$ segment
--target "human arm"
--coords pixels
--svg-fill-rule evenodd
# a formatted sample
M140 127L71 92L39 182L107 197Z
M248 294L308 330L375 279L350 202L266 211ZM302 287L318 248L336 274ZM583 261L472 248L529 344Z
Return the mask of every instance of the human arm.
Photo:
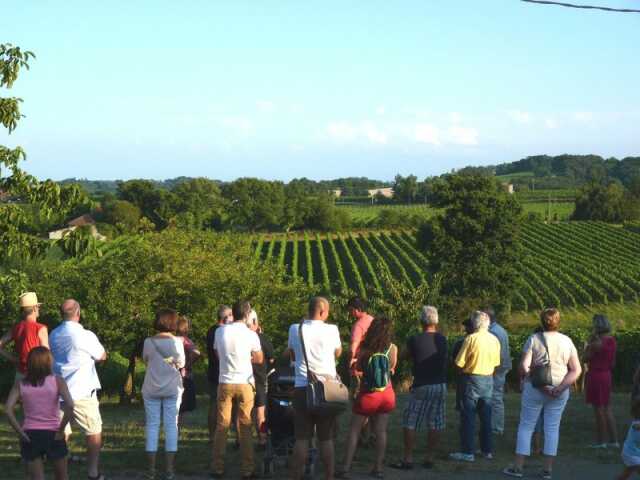
M255 332L251 332L250 339L251 337L251 362L254 364L262 364L264 361L264 353L261 346L259 337Z
M44 325L38 332L38 337L40 345L49 349L50 348L49 343L48 332L48 328Z
M56 433L56 439L60 440L60 439L64 438L64 431L66 426L73 417L74 404L66 383L64 379L56 376L56 380L58 387L59 393L63 400L62 408L63 414L58 431Z
M21 438L23 440L27 442L31 442L29 438L17 420L15 416L15 408L17 404L20 399L20 393L19 384L16 382L12 388L7 399L5 406L5 412L7 416L8 421L11 426Z
M18 358L14 355L6 350L5 348L12 340L12 334L11 330L3 335L0 339L0 357L2 357L10 362L14 364L18 364Z
M389 356L390 370L392 375L396 373L395 372L398 362L398 349L396 345L392 344L389 352Z
M362 328L356 324L353 326L351 336L349 348L350 362L350 366L354 366L357 361L357 351L364 337L364 332Z
M460 370L464 370L467 362L467 355L469 351L470 340L471 336L467 336L464 340L456 357L454 362L455 366L459 368Z
M341 341L338 327L335 325L333 325L333 333L334 353L336 360L341 356L342 352L342 343ZM353 361L350 363L353 364Z
M102 345L99 341L97 337L93 332L87 331L85 348L88 353L93 358L95 362L102 362L107 359L107 355L106 351Z
M182 338L178 337L174 337L174 339L176 350L176 355L174 359L174 364L177 369L181 369L185 367L186 359L186 354Z

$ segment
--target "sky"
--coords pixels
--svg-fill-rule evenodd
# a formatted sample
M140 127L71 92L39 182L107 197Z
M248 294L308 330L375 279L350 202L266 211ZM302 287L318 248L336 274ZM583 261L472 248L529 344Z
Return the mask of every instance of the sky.
M0 43L9 42L33 51L37 57L11 90L0 89L0 96L22 96L24 118L15 133L0 132L0 144L25 147L28 157L23 168L40 178L128 179L197 176L228 180L244 176L286 180L304 176L315 180L359 175L389 181L397 173L423 178L467 165L498 164L537 154L588 153L619 157L640 155L640 61L640 14L621 14L536 5L513 0L292 1L284 0L169 1L161 0L112 0L108 2L1 0ZM593 4L640 9L640 1L583 0Z

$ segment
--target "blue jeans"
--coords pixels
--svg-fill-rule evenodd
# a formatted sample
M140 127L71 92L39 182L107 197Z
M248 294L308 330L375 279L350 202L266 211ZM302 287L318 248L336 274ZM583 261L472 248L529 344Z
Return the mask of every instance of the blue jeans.
M492 411L493 377L480 375L466 375L463 377L464 385L462 401L460 432L462 453L474 455L475 449L476 414L479 414L480 420L480 443L481 451L486 454L492 453Z

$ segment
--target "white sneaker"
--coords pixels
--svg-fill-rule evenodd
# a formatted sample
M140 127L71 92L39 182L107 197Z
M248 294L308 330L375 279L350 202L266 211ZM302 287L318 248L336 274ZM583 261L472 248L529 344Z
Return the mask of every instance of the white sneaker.
M519 478L523 478L523 471L513 465L512 465L507 467L501 472L506 475L512 477Z
M449 455L449 459L457 461L468 462L474 462L476 457L472 454L467 454L460 452L455 452L457 453L452 453Z

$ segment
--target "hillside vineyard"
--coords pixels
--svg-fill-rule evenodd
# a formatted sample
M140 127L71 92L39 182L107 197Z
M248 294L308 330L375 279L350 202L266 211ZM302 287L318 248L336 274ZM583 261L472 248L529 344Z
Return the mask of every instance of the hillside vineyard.
M551 305L574 307L615 302L638 301L640 293L640 234L601 222L569 222L557 224L530 223L523 226L522 241L525 252L521 263L516 266L519 271L518 286L511 301L513 310L527 311ZM380 270L387 269L397 279L415 286L426 280L427 258L417 249L412 231L364 231L324 235L303 233L267 234L257 237L255 256L256 260L263 261L271 260L283 265L289 278L320 287L325 291L337 292L350 290L364 296L373 290L382 288L378 277Z

